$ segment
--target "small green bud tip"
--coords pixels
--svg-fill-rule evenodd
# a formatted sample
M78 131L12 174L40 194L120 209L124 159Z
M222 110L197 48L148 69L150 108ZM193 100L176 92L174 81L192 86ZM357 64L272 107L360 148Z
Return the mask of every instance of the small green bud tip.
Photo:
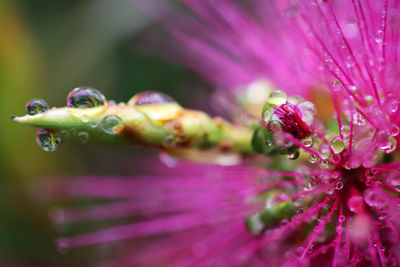
M113 104L113 102L107 102L106 98L96 89L84 87L75 88L67 97L67 107L49 109L47 103L39 98L29 101L26 107L27 115L19 117L11 116L14 121L39 128L41 136L36 138L45 142L38 141L39 145L47 151L54 151L52 144L61 144L63 139L71 139L81 143L128 144L155 147L167 150L171 150L179 148L194 148L198 149L213 148L220 150L228 150L241 153L253 153L251 145L252 129L240 126L233 125L221 119L212 118L203 112L194 110L184 109L170 97L158 92L146 92L137 94L127 103Z

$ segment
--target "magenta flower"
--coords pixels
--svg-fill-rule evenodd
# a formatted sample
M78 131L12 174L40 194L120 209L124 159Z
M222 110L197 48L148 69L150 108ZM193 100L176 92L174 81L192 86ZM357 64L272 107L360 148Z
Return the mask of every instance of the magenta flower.
M216 88L229 92L232 106L251 113L256 105L261 110L254 88L260 86L264 89L261 101L267 103L252 141L253 150L268 157L248 157L241 166L198 165L191 163L177 163L164 155L170 168L152 167L151 176L130 178L90 177L52 184L49 191L56 196L114 200L110 203L82 208L56 209L50 214L57 224L130 217L133 222L73 237L63 238L57 242L61 249L128 239L118 255L107 263L111 266L211 266L216 265L231 266L396 266L400 264L399 232L400 228L400 164L397 146L400 120L399 105L400 2L396 0L278 1L213 1L183 1L183 7L170 5L162 1L144 1L139 6L166 29L179 45L172 50L167 47L163 53L194 70ZM323 113L333 107L334 112L330 117L315 115ZM322 102L317 94L330 97L331 102ZM219 143L221 150L229 148L231 143ZM238 163L230 158L217 163ZM244 94L251 100L241 101ZM232 117L238 113L232 108Z

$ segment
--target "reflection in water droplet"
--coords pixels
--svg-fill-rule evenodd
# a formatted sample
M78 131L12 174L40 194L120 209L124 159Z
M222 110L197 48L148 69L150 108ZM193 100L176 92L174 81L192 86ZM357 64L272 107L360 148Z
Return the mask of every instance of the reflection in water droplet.
M105 99L104 95L97 90L97 89L85 87L79 87L81 88L76 88L70 92L67 98L67 107L80 108L86 108L97 107L103 105L104 105Z
M309 157L309 162L315 164L313 163L317 163L319 159L319 157L315 154L311 154Z
M136 95L134 97L133 104L130 100L130 104L137 105L159 104L164 103L174 103L175 101L174 99L167 95L159 92L153 91L146 91L148 92L143 92Z
M104 117L100 124L101 127L104 132L111 135L117 133L114 131L114 127L115 128L122 125L122 119L119 117L115 115L109 115L105 117Z
M388 154L392 152L396 149L397 142L395 138L390 134L389 135L386 131L382 130L377 133L375 139L376 137L376 146L384 152Z
M384 32L382 30L378 30L375 35L374 38L375 42L380 43L383 41L384 37Z
M287 158L293 160L295 160L299 157L300 153L297 149L295 152L294 150L294 152L287 155Z
M55 133L50 132L47 130L43 129L39 129L37 132L36 140L39 145L43 150L48 151L54 151L62 144L62 140L60 136Z
M312 136L309 136L305 138L302 140L303 145L309 148L312 147L312 146L314 142Z
M286 103L287 101L287 97L286 93L280 90L274 90L276 91L272 91L269 96L267 102L271 105L275 106L279 106Z
M35 115L47 111L49 108L48 104L43 100L41 99L33 99L28 102L26 106L26 114L31 115Z
M330 146L332 150L335 154L337 154L341 153L344 149L344 145L343 141L338 137L336 137L330 140Z

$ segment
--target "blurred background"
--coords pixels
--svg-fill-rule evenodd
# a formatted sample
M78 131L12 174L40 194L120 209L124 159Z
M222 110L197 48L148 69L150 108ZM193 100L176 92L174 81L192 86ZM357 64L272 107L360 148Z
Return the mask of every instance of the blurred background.
M137 91L156 90L167 93L188 107L204 107L205 103L194 100L207 93L207 88L189 71L177 65L164 60L143 48L143 37L154 31L155 26L135 9L128 1L118 0L1 0L0 5L0 119L1 127L0 142L0 266L85 266L95 261L97 257L90 248L81 248L60 252L55 248L54 241L58 236L88 231L93 225L70 226L72 229L58 228L51 224L48 213L55 203L50 203L34 189L45 179L58 179L64 176L80 176L89 174L102 175L131 175L146 172L142 164L131 164L138 153L154 153L135 148L113 148L95 145L79 145L67 142L56 152L45 152L35 143L35 130L12 122L10 118L12 114L21 115L25 114L25 105L31 98L42 98L51 106L64 106L67 94L75 87L87 85L99 89L108 99L127 102Z

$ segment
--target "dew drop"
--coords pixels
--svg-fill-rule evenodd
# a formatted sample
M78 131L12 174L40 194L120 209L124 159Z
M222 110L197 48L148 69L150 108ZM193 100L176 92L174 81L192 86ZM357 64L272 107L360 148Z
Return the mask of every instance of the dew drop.
M78 142L82 144L85 143L89 140L89 134L86 132L80 132L77 134L77 138Z
M83 123L85 123L89 122L90 118L88 116L84 115L82 115L81 118L80 118Z
M270 109L266 109L263 113L262 118L263 116L264 121L267 123L269 122L273 114L272 110Z
M97 90L97 89L86 87L80 87L72 90L69 94L67 98L67 107L78 108L86 108L97 107L103 105L104 105L105 99L104 95Z
M176 140L175 136L171 134L168 134L164 139L162 142L162 145L165 147L173 147L175 146L177 141Z
M340 215L338 218L339 222L343 223L345 220L345 216L344 215Z
M272 91L269 96L267 102L272 105L279 106L286 103L287 101L287 97L286 93L281 90L274 90L276 91Z
M332 150L335 154L337 154L341 153L344 149L344 145L343 141L338 137L336 137L330 140L330 146Z
M391 135L394 137L398 135L400 132L400 128L396 125L392 125Z
M160 92L152 91L146 91L148 92L143 92L138 94L134 96L132 101L129 101L129 104L136 105L144 105L155 104L170 103L174 103L175 101L174 99L167 95Z
M31 115L35 115L47 111L49 108L48 104L43 100L41 99L32 99L34 100L30 100L26 105L26 114Z
M297 214L295 215L300 215L304 213L304 210L302 208L298 208L299 209L296 209L295 213Z
M353 196L347 201L347 205L350 211L354 213L358 213L362 208L363 204L363 198L360 196Z
M341 190L342 189L344 185L343 186L343 182L339 181L336 185L336 190Z
M312 136L309 136L307 137L302 140L303 145L308 148L312 147L312 146L314 142Z
M271 132L277 132L282 130L282 126L278 120L271 120L267 125L268 130Z
M323 144L320 148L319 151L321 159L326 160L330 157L331 153L330 152L329 146L327 144Z
M381 195L379 194L374 190L370 189L370 190L365 191L364 195L364 199L365 201L369 206L379 208L383 206L385 202L385 201Z
M397 192L400 192L400 185L396 185L395 188Z
M62 138L58 135L57 134L44 129L40 129L37 131L36 140L37 142L42 149L46 151L55 151L62 143Z
M297 149L295 152L294 150L294 152L287 155L287 158L293 160L295 160L299 157L300 153Z
M355 112L354 114L353 112L353 124L360 126L364 126L366 124L366 120L365 119L359 112Z
M387 131L381 130L383 131L379 131L376 136L376 146L383 151L383 152L388 154L392 152L396 149L397 142L395 138L391 135L386 132Z
M340 163L341 160L341 156L336 154L335 153L332 157L332 162L336 164Z
M122 125L122 119L119 117L115 115L109 115L105 117L104 117L100 124L101 127L104 132L111 135L114 134L116 134L115 128Z
M341 128L341 132L343 136L343 137L347 137L350 136L350 132L351 132L350 126L346 125L343 125Z
M338 80L334 80L332 84L332 87L333 91L337 92L341 90L343 86L342 82L341 82Z
M375 34L374 39L376 43L381 43L383 41L384 37L384 32L382 30L378 30Z
M311 154L309 157L309 162L313 164L318 162L319 158L316 154Z

